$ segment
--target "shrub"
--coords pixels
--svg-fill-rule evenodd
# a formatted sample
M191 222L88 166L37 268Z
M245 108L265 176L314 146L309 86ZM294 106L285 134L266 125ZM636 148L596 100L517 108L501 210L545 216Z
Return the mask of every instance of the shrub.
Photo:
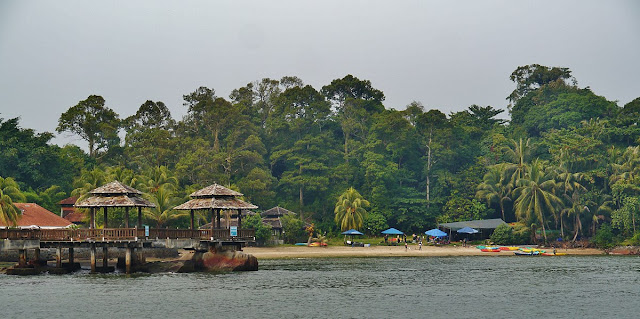
M513 243L513 235L512 237L513 230L509 225L505 224L501 224L495 229L490 238L493 243L496 244L500 245L504 245Z
M599 248L604 249L608 249L617 246L617 241L611 226L607 224L603 224L598 230L595 235L592 239L592 242Z

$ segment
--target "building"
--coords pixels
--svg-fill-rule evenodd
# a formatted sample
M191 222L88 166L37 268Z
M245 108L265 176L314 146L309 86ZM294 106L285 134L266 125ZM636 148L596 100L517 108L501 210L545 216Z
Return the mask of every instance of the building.
M65 219L74 224L81 226L85 226L86 224L85 219L85 215L81 212L76 210L74 206L78 198L79 197L73 196L75 197L70 197L63 200L59 202L61 209L60 216Z
M73 225L71 222L61 217L34 203L14 203L14 205L22 212L17 222L17 227L24 229L59 229L66 228ZM7 228L7 225L0 222L0 228Z
M287 215L297 215L293 212L278 206L262 212L261 215L263 223L270 225L272 229L272 244L283 244L283 235L284 231L283 226L281 221L281 217Z

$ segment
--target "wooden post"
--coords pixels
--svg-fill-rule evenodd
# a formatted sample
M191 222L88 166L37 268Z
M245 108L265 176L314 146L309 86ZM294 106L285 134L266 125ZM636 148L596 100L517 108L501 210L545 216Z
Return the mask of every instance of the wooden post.
M212 237L213 235L213 230L216 229L215 214L215 210L213 207L211 210L211 221ZM217 223L219 224L219 222ZM219 225L218 226L219 229Z
M36 248L34 251L34 258L37 263L40 259L40 248Z
M242 218L241 213L242 213L241 209L238 209L238 214L237 219L238 223L237 228L238 226L238 230L241 229Z
M108 228L108 220L107 207L105 207L107 206L103 207L104 225L103 227L104 229Z
M134 248L130 247L127 247L126 250L125 258L126 270L126 274L130 274L131 272L132 255L133 251Z
M91 250L90 248L91 254L90 252L91 266L91 272L94 273L96 272L96 247L95 243L92 243L90 246Z
M142 207L138 207L138 218L137 222L138 228L142 228Z
M74 261L74 249L73 247L69 247L68 251L69 255L69 262L71 266L72 267L73 267Z
M190 210L190 229L193 230L194 230L194 210L192 210L194 209Z
M216 209L217 226L218 229L222 228L221 227L221 222L220 211L221 211L220 209Z
M125 228L129 228L129 207L125 207Z
M106 244L104 244L103 249L103 265L104 271L106 271L108 266L108 248Z
M95 221L95 208L91 207L93 208L90 208L90 229L94 229L96 228Z
M21 268L25 268L27 264L26 259L26 249L19 249L19 260L18 267Z
M62 248L59 244L56 249L56 268L61 268L62 266Z

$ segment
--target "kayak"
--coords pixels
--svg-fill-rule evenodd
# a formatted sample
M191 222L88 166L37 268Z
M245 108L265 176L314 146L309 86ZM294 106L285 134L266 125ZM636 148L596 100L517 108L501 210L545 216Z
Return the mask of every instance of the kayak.
M567 254L565 253L543 253L540 255L547 256L563 256Z
M484 248L480 250L483 252L500 252L500 249L490 248Z
M519 247L509 246L501 246L499 249L502 251L514 251L519 250Z

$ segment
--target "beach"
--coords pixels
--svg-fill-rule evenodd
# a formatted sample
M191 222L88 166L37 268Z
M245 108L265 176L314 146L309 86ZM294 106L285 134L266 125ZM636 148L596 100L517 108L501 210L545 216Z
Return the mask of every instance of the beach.
M483 252L474 247L448 246L423 246L421 251L414 245L410 245L407 251L404 246L379 246L361 247L339 246L318 247L296 246L256 247L249 247L243 248L243 252L250 254L259 259L313 258L357 257L418 257L441 256L514 256L513 251L491 252ZM576 248L572 249L558 249L557 252L569 255L602 255L603 251L598 249L590 248ZM552 253L552 248L547 250Z

